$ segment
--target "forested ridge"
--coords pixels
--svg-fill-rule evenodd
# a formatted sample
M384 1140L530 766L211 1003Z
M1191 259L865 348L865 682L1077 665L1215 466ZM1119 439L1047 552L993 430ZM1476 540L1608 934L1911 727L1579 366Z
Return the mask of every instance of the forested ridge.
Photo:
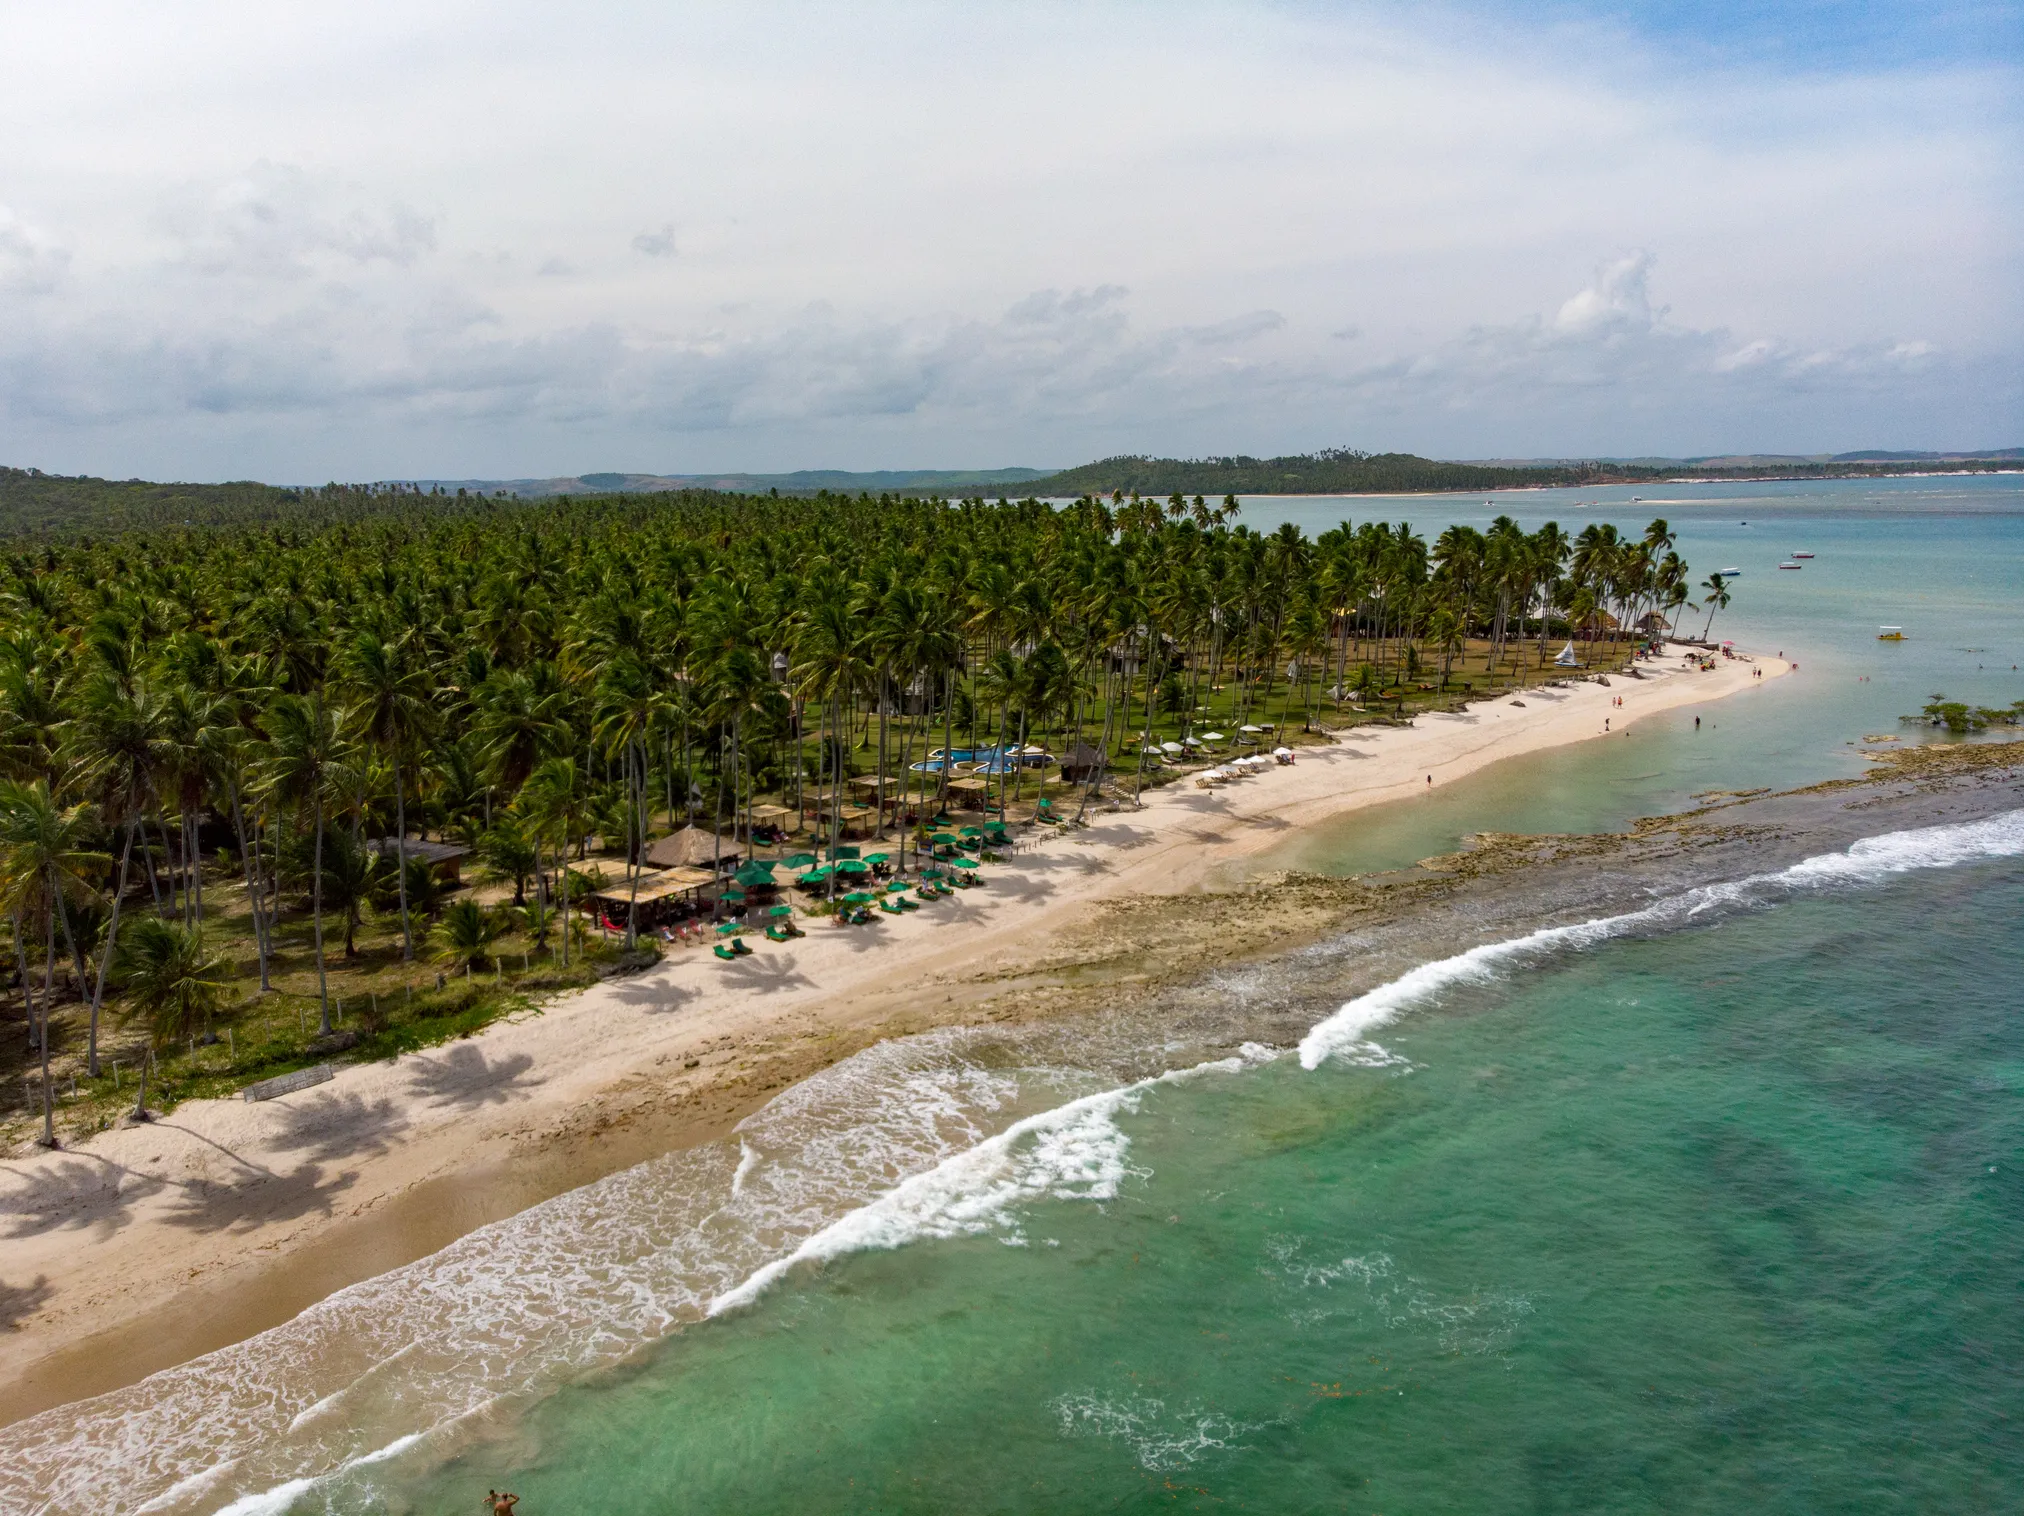
M1554 485L1569 486L1594 482L1602 473L1585 465L1560 468L1496 467L1438 461L1403 453L1369 454L1347 449L1333 449L1310 454L1259 459L1242 455L1186 460L1122 455L1067 470L1026 486L1032 493L1060 497L1120 490L1161 497L1176 490L1192 494L1373 494L1439 492Z

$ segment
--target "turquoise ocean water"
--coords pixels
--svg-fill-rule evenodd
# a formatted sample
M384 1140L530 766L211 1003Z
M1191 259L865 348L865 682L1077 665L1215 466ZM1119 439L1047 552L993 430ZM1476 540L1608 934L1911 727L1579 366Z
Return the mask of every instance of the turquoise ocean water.
M119 1392L0 1430L0 1510L475 1513L487 1488L517 1490L522 1512L1603 1511L1982 1511L2018 1508L2024 1473L2015 1366L2024 1359L2024 980L2024 813L1985 802L1983 818L1877 816L1870 839L1632 888L1583 923L1450 944L1373 991L1334 994L1334 976L1364 948L1348 941L1206 982L1186 1004L1060 1028L943 1032L876 1047L781 1096L728 1143L660 1159L548 1202L395 1273L343 1291L282 1328ZM1815 499L1774 540L1820 554L1803 574L1747 574L1728 632L1801 658L1787 698L1715 706L1719 747L1677 727L1494 768L1447 811L1405 806L1334 835L1312 863L1347 870L1408 861L1469 830L1606 826L1706 788L1801 782L1850 770L1846 738L1888 729L1932 687L1992 704L2018 698L2024 497L2003 480L1955 510L1937 480L1911 504L1825 522ZM1714 564L1689 535L1751 531L1777 507L1725 500L1697 525L1667 506L1698 573ZM1893 666L1861 634L1887 619L1914 633Z

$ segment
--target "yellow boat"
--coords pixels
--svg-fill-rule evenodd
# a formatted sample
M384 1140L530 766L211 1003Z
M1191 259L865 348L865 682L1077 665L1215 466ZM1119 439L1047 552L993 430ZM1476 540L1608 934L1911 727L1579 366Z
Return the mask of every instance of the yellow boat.
M1900 642L1906 640L1905 635L1901 627L1889 626L1881 626L1879 632L1877 640L1891 642Z

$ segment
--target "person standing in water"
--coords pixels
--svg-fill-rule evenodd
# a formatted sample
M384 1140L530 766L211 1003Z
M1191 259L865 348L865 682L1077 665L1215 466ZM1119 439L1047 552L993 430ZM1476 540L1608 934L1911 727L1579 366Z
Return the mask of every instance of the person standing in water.
M493 1516L513 1516L513 1509L520 1497L515 1494L488 1490L488 1500Z

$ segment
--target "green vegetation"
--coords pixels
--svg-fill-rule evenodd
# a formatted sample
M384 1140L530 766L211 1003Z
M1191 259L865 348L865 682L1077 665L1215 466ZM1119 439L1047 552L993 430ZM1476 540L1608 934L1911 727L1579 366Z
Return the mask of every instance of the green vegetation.
M383 1056L458 1035L549 992L649 960L630 889L654 835L680 826L750 840L765 816L803 852L838 846L847 830L899 838L883 850L920 862L937 811L1076 819L1179 772L1157 745L1294 740L1317 724L1398 719L1497 687L1552 677L1555 645L1579 637L1598 666L1624 656L1623 630L1686 605L1688 576L1663 521L1635 540L1599 524L1584 531L1449 528L1431 542L1402 522L1256 534L1201 498L999 502L820 496L810 500L683 493L526 501L333 487L257 503L256 520L197 527L76 522L0 553L0 911L11 929L12 1008L28 1036L0 1039L0 1098L49 1133L60 1094L72 1128L116 1115L141 1063L154 1066L151 1100L211 1092L338 1054ZM478 891L391 845L398 838L459 842L487 867ZM946 773L931 750L1028 748L1055 758Z
M1951 701L1942 693L1934 693L1919 715L1901 718L1905 723L1944 728L1953 735L1968 735L1986 730L1992 726L2011 726L2024 725L2024 699L2008 707L1976 707L1963 702Z

